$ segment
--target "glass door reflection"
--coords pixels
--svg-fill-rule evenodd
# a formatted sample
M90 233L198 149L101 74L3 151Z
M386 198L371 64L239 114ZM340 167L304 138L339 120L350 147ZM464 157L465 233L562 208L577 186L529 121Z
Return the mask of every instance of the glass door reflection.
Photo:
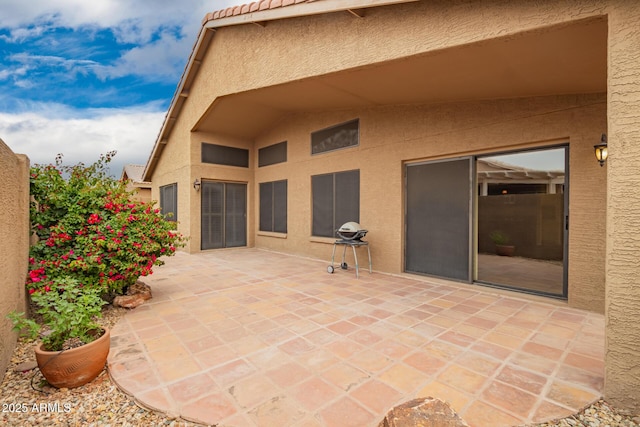
M477 259L476 281L492 285L566 298L566 226L568 188L566 174L567 147L556 148L517 152L506 154L478 157L476 166L478 190Z

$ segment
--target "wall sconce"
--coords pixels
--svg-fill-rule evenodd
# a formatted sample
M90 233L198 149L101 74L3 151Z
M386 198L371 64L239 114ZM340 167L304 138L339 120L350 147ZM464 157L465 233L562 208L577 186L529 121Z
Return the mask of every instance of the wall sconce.
M601 143L594 145L595 155L596 159L599 161L601 168L606 161L608 157L607 139L607 135L603 133L601 137Z
M196 178L193 184L193 188L198 192L200 190L201 184L200 180Z

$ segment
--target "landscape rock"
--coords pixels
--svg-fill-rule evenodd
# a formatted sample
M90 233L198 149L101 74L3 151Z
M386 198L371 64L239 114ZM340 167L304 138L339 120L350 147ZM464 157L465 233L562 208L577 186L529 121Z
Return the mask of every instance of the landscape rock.
M138 295L143 296L144 300L148 300L152 298L150 286L139 280L129 287L125 295Z
M16 372L25 372L30 371L34 369L38 366L36 361L35 360L31 360L29 361L23 362L15 366L13 370Z
M143 282L138 280L137 282L129 287L124 295L114 297L113 305L117 307L121 307L130 309L135 308L143 304L147 300L152 299L151 288Z
M439 399L431 397L420 398L409 401L392 408L386 415L384 419L379 423L378 427L469 427L467 423L461 418L456 413L447 403Z
M145 298L139 295L124 295L120 296L116 296L113 302L114 306L119 307L128 308L130 309L135 308L141 305L145 302Z

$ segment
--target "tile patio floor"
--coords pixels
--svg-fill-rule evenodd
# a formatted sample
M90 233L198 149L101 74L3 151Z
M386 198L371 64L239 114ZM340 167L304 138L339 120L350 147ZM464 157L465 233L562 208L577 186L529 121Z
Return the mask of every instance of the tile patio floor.
M445 399L471 426L502 426L526 424L570 415L600 397L603 384L604 322L601 315L571 309L559 303L549 303L497 293L491 289L362 271L358 280L352 269L326 273L328 262L245 248L190 255L179 253L147 279L155 298L124 316L114 328L108 364L110 375L122 390L132 395L144 406L192 421L223 426L376 426L391 407L420 395Z

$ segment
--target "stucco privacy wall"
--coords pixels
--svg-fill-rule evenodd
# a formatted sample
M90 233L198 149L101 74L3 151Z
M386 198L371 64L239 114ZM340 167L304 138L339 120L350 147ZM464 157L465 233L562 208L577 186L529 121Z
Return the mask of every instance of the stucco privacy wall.
M640 188L638 179L640 168L640 3L633 1L620 1L609 14L608 77L608 129L610 156L608 167L606 297L606 319L605 396L620 407L640 409L640 317Z
M14 154L4 142L0 139L0 180L3 184L0 193L0 246L0 269L2 273L0 277L0 382L4 376L7 366L15 346L17 335L12 330L12 325L5 315L15 310L24 312L26 307L24 282L28 267L29 231L29 161L26 156Z
M288 231L286 239L257 233L256 246L329 260L333 239L311 238L311 175L354 169L360 169L360 223L367 228L375 270L397 273L403 272L404 188L403 167L406 162L458 157L468 155L569 143L570 166L569 295L569 305L599 312L604 312L605 172L593 158L593 143L606 128L606 96L596 95L548 97L461 103L430 106L404 106L292 116L257 140L256 149L285 140L288 144L288 162L256 169L255 184L288 178ZM309 138L310 132L354 118L360 118L360 146L314 156L310 155ZM257 193L252 217L259 217Z

